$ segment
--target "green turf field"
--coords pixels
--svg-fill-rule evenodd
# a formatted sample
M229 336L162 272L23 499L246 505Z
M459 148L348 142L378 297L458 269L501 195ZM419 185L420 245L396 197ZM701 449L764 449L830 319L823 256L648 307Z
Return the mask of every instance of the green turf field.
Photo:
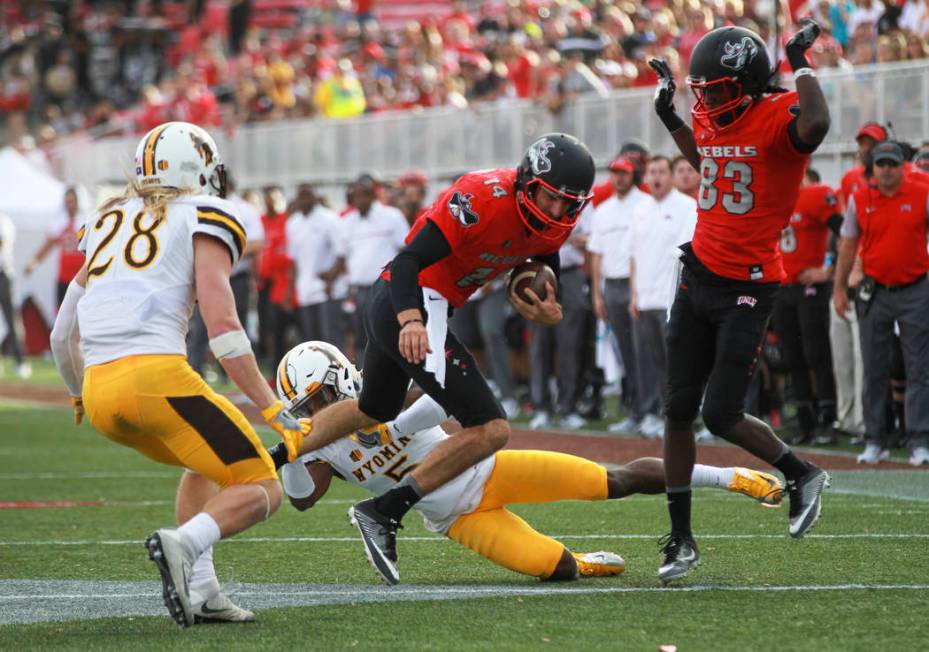
M472 553L426 531L411 513L399 542L402 585L391 590L378 583L344 514L351 501L362 494L335 481L322 504L302 514L286 506L268 522L216 547L216 569L241 604L257 608L258 624L199 627L181 632L165 614L111 618L107 606L132 609L136 604L158 605L157 574L140 543L152 529L172 523L172 499L179 472L148 461L97 436L89 426L73 427L69 410L32 407L0 402L0 511L0 623L22 623L23 612L52 622L0 625L0 649L163 649L174 643L190 649L447 648L521 649L530 648L653 650L666 643L684 650L768 648L821 650L926 649L925 625L929 595L929 474L919 471L836 473L818 526L809 538L797 542L786 535L786 510L766 509L741 496L710 490L698 491L693 513L704 564L674 590L660 589L655 575L659 559L657 541L667 527L663 497L635 497L621 502L517 506L514 510L542 531L558 536L575 551L609 549L624 555L628 569L622 576L550 585L497 568ZM62 508L9 509L10 502L57 500L100 504ZM58 621L74 604L94 618Z

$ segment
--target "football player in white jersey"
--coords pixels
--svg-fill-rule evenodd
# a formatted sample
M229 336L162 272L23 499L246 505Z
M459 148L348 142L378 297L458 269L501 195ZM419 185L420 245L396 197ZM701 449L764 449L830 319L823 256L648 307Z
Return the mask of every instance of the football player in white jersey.
M294 457L308 428L287 411L263 379L235 309L228 275L246 245L245 233L224 193L224 169L215 142L203 129L189 123L173 122L158 126L143 137L136 150L135 175L123 195L107 201L78 234L87 260L68 288L51 337L56 363L71 395L78 424L84 414L100 434L160 462L185 467L177 497L178 529L158 529L144 542L162 577L164 603L179 626L188 627L198 619L236 621L254 620L254 614L233 604L221 591L212 563L212 545L269 517L278 508L282 495L274 466L252 426L233 404L213 391L187 364L185 340L194 301L198 300L214 354L228 374L260 410L270 426L282 436L290 455Z
M611 471L586 459L553 451L505 450L480 462L415 504L429 530L443 534L501 566L520 573L548 580L570 580L582 576L618 575L626 568L623 558L613 552L573 553L559 542L536 531L505 507L514 503L539 503L570 499L595 500L619 498L636 493L664 493L663 460L643 457ZM442 407L425 394L393 421L365 431L360 431L298 458L280 469L285 492L296 509L307 510L324 494L333 475L378 495L394 486L448 436L439 425L448 419ZM295 416L308 417L333 402L354 397L360 389L361 377L341 351L326 342L313 341L298 345L281 360L277 374L278 395ZM694 486L717 487L748 495L771 507L781 504L783 488L777 478L766 473L737 467L725 468L696 465L693 477ZM276 461L284 461L280 444L269 452ZM396 550L392 551L391 563L396 563Z

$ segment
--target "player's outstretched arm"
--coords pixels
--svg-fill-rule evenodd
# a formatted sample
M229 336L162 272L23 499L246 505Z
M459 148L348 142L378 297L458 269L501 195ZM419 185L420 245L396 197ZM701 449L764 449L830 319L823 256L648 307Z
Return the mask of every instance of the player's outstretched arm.
M821 32L820 26L811 19L804 19L802 26L789 40L785 47L786 56L794 72L796 89L801 112L795 121L791 135L798 150L808 153L814 151L823 141L829 129L830 119L827 102L813 70L806 59L806 52L812 45Z
M232 263L226 246L216 238L198 233L194 238L194 259L196 290L201 312L210 340L210 347L217 360L235 383L261 411L262 415L268 423L283 439L288 451L288 460L295 459L302 443L303 436L309 432L309 425L297 421L284 407L274 394L258 368L250 343L237 316L234 299L229 281Z
M649 64L657 73L659 80L655 95L655 105L656 113L670 133L682 155L687 159L696 170L700 170L700 158L691 127L687 126L677 113L673 102L676 86L672 71L666 61L662 59L650 59Z

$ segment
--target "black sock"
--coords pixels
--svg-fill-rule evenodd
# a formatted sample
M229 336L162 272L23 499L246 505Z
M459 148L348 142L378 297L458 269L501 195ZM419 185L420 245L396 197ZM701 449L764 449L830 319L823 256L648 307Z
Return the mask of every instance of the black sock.
M382 514L400 522L405 514L422 498L422 492L415 481L410 477L374 500L375 507Z
M671 521L671 534L688 538L692 538L691 523L691 508L692 490L688 487L682 490L676 489L667 491L667 501L668 509Z
M284 443L282 442L267 450L270 456L275 465L276 470L280 468L288 462L288 452Z
M798 479L810 471L810 466L805 462L798 458L788 447L783 454L771 464L776 468L784 475L787 480L794 480Z

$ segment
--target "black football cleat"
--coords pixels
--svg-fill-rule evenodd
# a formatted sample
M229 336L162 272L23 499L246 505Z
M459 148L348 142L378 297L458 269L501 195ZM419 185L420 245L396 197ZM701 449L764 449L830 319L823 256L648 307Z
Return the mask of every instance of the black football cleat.
M811 465L811 469L803 476L797 480L787 480L786 485L790 505L789 512L789 535L795 538L800 538L814 525L820 516L821 508L821 495L824 489L830 486L830 475L818 467Z
M368 560L385 582L392 586L398 584L400 580L397 568L396 531L403 526L398 521L380 513L375 506L375 499L371 498L357 503L349 509L348 514L351 523L360 533L365 546L365 550Z

